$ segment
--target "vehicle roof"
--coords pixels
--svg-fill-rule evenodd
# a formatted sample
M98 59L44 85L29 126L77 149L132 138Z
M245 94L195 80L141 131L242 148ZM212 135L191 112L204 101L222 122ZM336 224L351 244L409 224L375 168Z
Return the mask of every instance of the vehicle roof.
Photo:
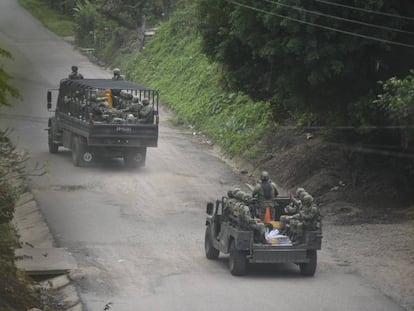
M150 90L148 87L134 83L134 82L122 80L102 79L76 79L78 80L70 79L62 79L59 86L67 88L67 87L77 89L81 88L88 89L110 89L115 90L113 89L120 90Z

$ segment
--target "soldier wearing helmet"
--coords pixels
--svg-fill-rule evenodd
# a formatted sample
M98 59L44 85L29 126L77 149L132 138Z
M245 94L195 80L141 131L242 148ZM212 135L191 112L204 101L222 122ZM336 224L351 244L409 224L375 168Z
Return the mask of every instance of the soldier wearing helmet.
M303 188L297 188L295 195L290 197L292 202L285 208L285 213L289 214L293 214L299 211L302 207L302 202L301 200L305 194L307 194L306 190Z
M154 121L154 109L152 104L151 106L149 99L147 98L143 98L142 101L143 107L140 112L140 117L139 122L142 123L153 123Z
M112 81L113 80L124 80L123 76L120 73L120 69L118 68L114 68L113 73Z
M270 210L271 219L274 220L275 218L275 199L278 195L278 191L276 186L270 179L268 171L262 171L261 176L261 180L255 187L252 193L252 196L257 199L256 211L257 215L256 216L261 219L264 219L265 213L267 208L271 209Z
M224 206L223 214L223 218L231 222L242 229L247 230L253 230L254 234L254 240L257 242L263 242L265 239L264 235L266 231L265 224L251 215L250 209L246 202L241 199L245 193L239 188L235 188L228 190L227 195Z
M71 70L73 71L69 74L68 78L71 79L83 79L83 75L78 72L78 67L73 65L72 67L71 65Z
M139 113L142 109L143 107L143 105L140 101L138 96L133 96L132 101L132 103L127 107L121 110L124 112L129 112L133 114L135 118L136 117L139 117Z
M314 204L314 200L312 196L307 193L303 196L302 201L303 206L298 213L290 217L288 221L289 225L289 234L293 241L300 241L303 237L304 231L309 230L321 230L321 219L318 207Z

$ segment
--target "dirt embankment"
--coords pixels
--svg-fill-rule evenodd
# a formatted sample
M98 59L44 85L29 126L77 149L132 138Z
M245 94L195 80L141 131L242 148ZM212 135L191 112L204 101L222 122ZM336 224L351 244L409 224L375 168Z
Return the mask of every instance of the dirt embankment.
M414 186L407 176L406 168L414 165L412 161L375 154L361 154L344 145L328 143L321 137L322 133L311 133L289 131L274 133L260 143L271 146L255 160L248 163L233 158L225 160L240 171L246 183L254 182L261 170L268 170L274 181L283 188L293 193L297 187L303 187L314 196L323 216L324 249L328 249L342 264L347 266L352 273L358 273L368 280L375 287L410 311L414 311L414 208L411 192Z
M328 143L315 133L311 136L307 133L300 132L292 134L291 130L288 134L281 132L267 140L273 147L254 162L254 167L268 170L277 182L284 188L293 192L298 187L303 187L316 198L324 219L324 246L358 273L370 281L386 295L397 301L408 310L414 310L414 207L411 195L413 183L406 171L414 164L413 160L405 158L396 158L375 153L365 154L357 153L350 146Z

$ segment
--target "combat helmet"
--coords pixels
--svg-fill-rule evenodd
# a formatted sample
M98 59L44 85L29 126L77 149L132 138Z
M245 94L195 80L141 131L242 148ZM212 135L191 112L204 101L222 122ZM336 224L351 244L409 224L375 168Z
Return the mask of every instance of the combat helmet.
M113 72L115 76L116 75L119 75L120 73L120 69L118 68L114 68Z
M143 98L142 103L144 106L145 106L149 104L149 99L147 98Z
M240 191L241 191L241 189L237 187L229 190L228 189L228 193L227 194L229 198L235 198L236 194Z
M313 198L311 195L308 194L304 196L302 200L302 201L305 205L309 205L308 206L312 204L314 199Z
M300 187L299 189L298 187L295 193L297 197L299 197L301 193L305 192L305 189Z
M269 180L269 173L267 171L263 171L262 170L261 175L260 179L263 181L265 181Z

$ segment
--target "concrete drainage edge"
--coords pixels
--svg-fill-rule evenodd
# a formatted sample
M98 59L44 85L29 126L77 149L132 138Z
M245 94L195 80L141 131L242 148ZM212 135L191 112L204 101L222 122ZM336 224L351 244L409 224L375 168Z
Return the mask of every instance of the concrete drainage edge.
M53 248L55 244L54 239L39 207L32 193L30 192L24 192L15 203L15 211L12 223L19 235L19 240L23 247L26 246L43 248L48 247ZM59 298L63 309L69 311L83 311L84 309L79 295L75 286L70 278L67 274L64 274L59 276L50 278L38 283L36 286L46 290L53 290ZM35 225L36 230L32 230Z

